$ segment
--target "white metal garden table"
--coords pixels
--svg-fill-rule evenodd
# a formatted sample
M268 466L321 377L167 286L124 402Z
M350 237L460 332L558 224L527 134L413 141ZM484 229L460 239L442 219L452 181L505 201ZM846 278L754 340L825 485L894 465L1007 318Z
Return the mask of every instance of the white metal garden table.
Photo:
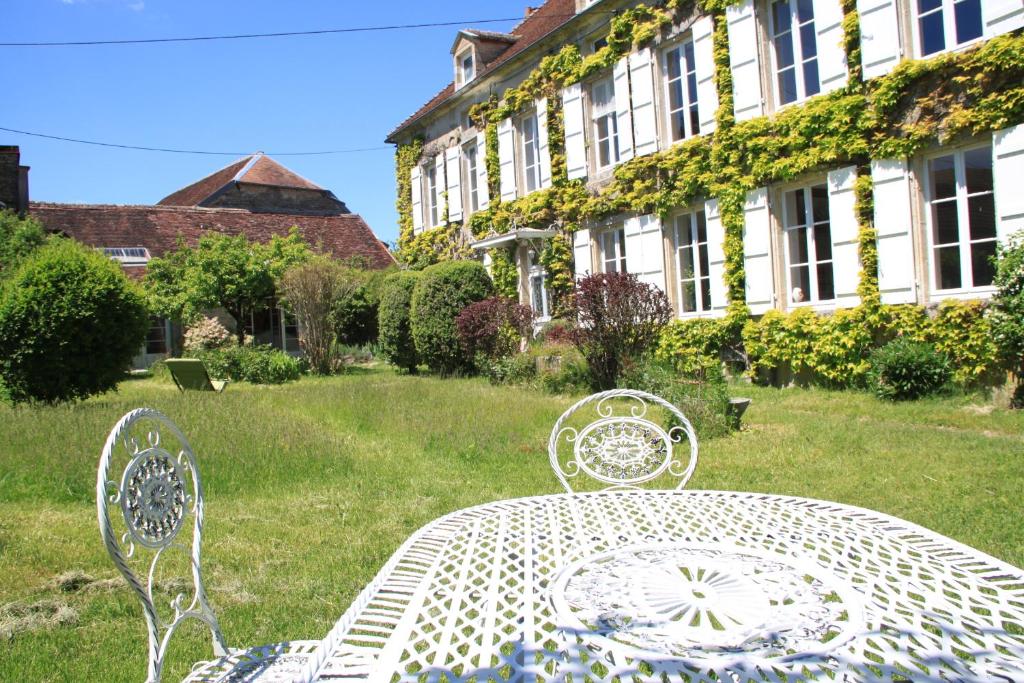
M342 617L311 658L306 674L310 680L474 680L479 681L593 679L720 681L846 680L1024 681L1024 572L978 551L894 517L837 503L752 493L636 490L533 497L492 503L456 512L430 523L408 540Z

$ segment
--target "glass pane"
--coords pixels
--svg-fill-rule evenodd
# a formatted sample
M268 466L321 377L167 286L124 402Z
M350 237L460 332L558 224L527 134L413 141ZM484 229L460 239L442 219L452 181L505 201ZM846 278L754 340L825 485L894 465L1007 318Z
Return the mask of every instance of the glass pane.
M617 131L617 116L613 113L608 116L611 139L611 162L613 163L619 161L619 147Z
M775 38L774 42L776 54L776 64L777 68L784 68L793 65L794 61L794 51L793 46L792 33L788 32Z
M812 207L814 222L826 222L830 219L827 186L823 185L811 187Z
M688 41L683 46L683 53L685 61L684 68L684 72L693 72L695 69L694 47L693 43Z
M831 263L818 265L817 270L818 300L821 301L831 300L835 298L833 267Z
M790 68L778 74L779 84L779 96L781 104L786 104L798 100L795 68Z
M992 284L994 278L995 272L994 260L996 252L996 240L973 244L971 247L971 252L973 283L975 287L987 286Z
M956 182L954 168L954 157L950 155L937 158L929 162L929 170L932 186L932 199L938 199L955 196L956 192Z
M697 81L695 73L691 73L687 78L687 83L688 95L690 103L697 103Z
M707 242L706 216L704 211L698 211L695 217L697 225L697 238L699 242Z
M686 130L685 126L686 114L686 110L680 110L673 118L673 140L680 140L686 137Z
M818 69L818 63L816 58L804 63L803 67L805 91L804 96L808 97L820 93L820 81Z
M960 251L958 246L952 246L936 249L936 254L938 277L938 285L939 289L956 289L961 287Z
M965 152L964 157L967 189L969 193L974 193L992 191L993 187L992 162L992 148L986 147Z
M941 6L942 0L918 0L918 9L919 13L923 13Z
M819 224L814 227L814 236L816 260L821 261L831 260L832 256L832 248L829 223Z
M787 31L791 28L791 14L788 0L776 0L772 6L773 29L775 34L778 34Z
M695 134L699 132L700 128L699 123L699 116L698 109L696 105L690 107L689 111L690 121L690 128L691 132Z
M813 23L808 23L800 28L801 52L803 59L809 59L817 56L815 27Z
M787 237L789 244L789 256L791 264L802 264L808 262L808 252L806 236L806 229L796 228L787 231Z
M797 0L797 18L799 23L808 22L814 18L813 11L813 0Z
M670 108L671 111L676 111L684 106L683 93L683 85L682 80L677 80L672 82L669 88Z
M970 240L977 240L996 237L996 226L994 202L994 196L989 194L972 197L968 199L968 213Z
M701 311L707 311L711 309L710 280L710 278L701 278Z
M706 244L699 246L699 254L700 272L702 276L707 276L709 273L709 254L707 245Z
M691 281L682 283L682 304L683 312L692 312L696 311L696 287L695 282Z
M531 298L531 305L534 311L539 314L543 314L543 292L542 288L543 276L534 276L530 278Z
M809 268L806 266L800 266L790 268L791 285L790 298L791 303L800 303L808 300L808 294L810 290Z
M690 215L684 215L676 218L677 234L678 246L690 245L692 242L692 236L690 219Z
M982 36L982 29L981 0L964 0L954 5L954 15L956 27L956 38L958 45Z
M679 249L679 267L680 279L686 280L694 278L695 274L695 266L693 256L693 249L689 246Z
M934 236L934 241L938 245L958 243L960 238L959 233L958 215L956 202L950 201L933 204Z
M667 67L667 71L669 80L679 79L681 75L681 69L680 65L681 51L678 47L666 53Z
M919 25L923 55L929 55L941 51L945 49L945 41L942 14L941 10L920 18Z

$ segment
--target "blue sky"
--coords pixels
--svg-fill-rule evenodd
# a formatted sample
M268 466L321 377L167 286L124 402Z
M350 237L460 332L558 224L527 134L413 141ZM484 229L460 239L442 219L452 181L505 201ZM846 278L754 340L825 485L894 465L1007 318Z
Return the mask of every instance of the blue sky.
M29 48L0 47L0 82L6 84L0 126L77 138L135 145L222 151L299 151L383 147L386 134L451 80L450 48L457 26L389 32L157 45ZM389 2L245 0L2 0L0 42L91 40L266 32L449 21L523 16L525 0L449 1L393 0ZM32 199L58 202L148 204L229 163L233 158L117 150L34 138L0 131L0 144L20 145L23 164L29 165ZM397 237L392 149L317 157L279 157L280 162L338 195L355 212L362 214L381 239L393 242ZM494 30L510 30L511 23L485 25Z

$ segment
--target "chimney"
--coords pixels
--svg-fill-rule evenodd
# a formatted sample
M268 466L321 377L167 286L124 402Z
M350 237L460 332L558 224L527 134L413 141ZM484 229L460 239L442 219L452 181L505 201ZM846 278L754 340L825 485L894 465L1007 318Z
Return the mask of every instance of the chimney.
M539 8L528 6L525 9L525 15L524 19L530 18Z
M0 204L5 208L24 214L28 207L28 177L29 167L20 165L20 150L18 146L0 146Z

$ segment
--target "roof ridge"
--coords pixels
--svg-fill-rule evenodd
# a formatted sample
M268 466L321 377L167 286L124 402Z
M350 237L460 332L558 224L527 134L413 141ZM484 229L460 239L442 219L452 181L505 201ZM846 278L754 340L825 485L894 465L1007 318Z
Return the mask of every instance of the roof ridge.
M230 182L240 182L242 177L264 156L265 156L263 152L257 152L249 156L249 161L239 170Z

